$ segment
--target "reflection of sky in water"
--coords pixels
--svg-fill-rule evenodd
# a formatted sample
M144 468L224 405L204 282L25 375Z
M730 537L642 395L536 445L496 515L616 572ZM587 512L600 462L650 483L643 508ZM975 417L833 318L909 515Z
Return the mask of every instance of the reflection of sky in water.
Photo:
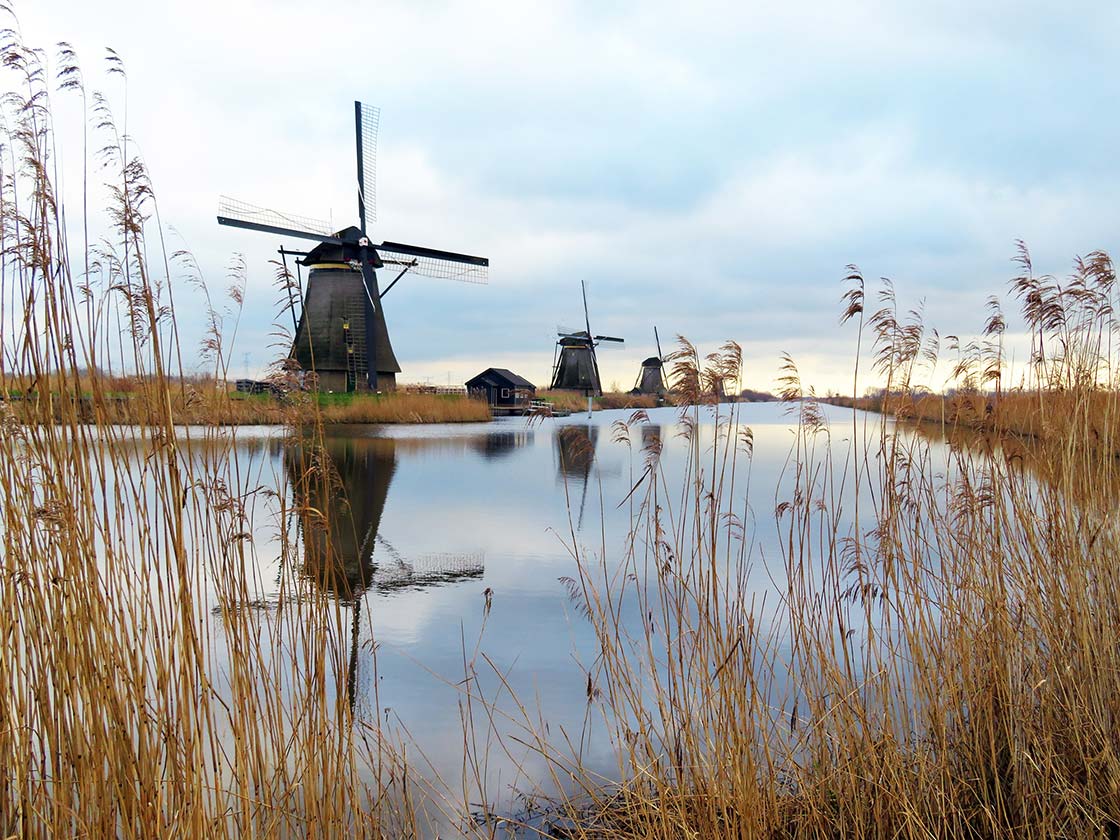
M359 715L373 716L373 639L377 644L378 697L385 721L405 727L447 782L461 769L461 734L456 683L463 679L463 650L473 650L482 622L487 589L493 597L481 648L536 717L537 711L555 733L560 725L576 739L587 712L586 671L598 648L590 627L577 611L560 579L578 575L569 547L573 529L582 551L611 568L621 556L633 502L623 502L644 467L642 448L656 437L664 444L660 464L668 490L678 494L687 453L675 408L649 410L649 420L632 428L629 446L616 440L611 424L630 413L611 411L527 424L524 418L457 426L337 427L330 429L328 449L355 512L348 536L340 540L348 583L360 589L356 645L355 703ZM789 420L778 404L741 405L741 421L754 432L754 459L740 462L735 495L750 494L745 528L752 548L747 587L772 598L785 583L774 518L775 495L794 439ZM239 455L256 481L295 480L295 457L271 430L243 429L237 433ZM280 578L274 524L263 517L255 525L254 549L264 602L274 599ZM833 417L834 456L843 458L851 431L851 412L825 408ZM610 767L609 742L601 737L584 757L594 766ZM497 693L500 681L483 665L478 686L485 697ZM498 761L492 768L499 786L518 782L508 764ZM702 413L702 451L709 450L714 435L709 413ZM543 773L543 766L523 749L527 770ZM354 597L343 597L343 610L353 617ZM341 630L352 632L351 621L343 620Z
M444 426L340 426L328 430L327 454L340 482L332 498L335 563L305 559L296 569L281 568L281 535L323 545L320 534L292 518L277 520L278 500L254 488L281 488L284 495L321 508L313 490L298 484L306 465L280 429L192 430L191 459L217 469L229 461L233 494L245 497L251 516L252 540L238 544L247 551L248 603L265 650L283 636L279 660L292 656L302 669L302 641L277 626L282 594L297 592L311 581L339 597L331 623L338 640L341 683L352 693L357 715L403 728L453 791L463 764L459 709L464 653L476 647L489 589L493 601L480 648L505 678L536 722L538 714L559 744L561 729L577 742L587 714L587 673L599 646L560 579L579 576L569 547L573 537L592 566L602 560L609 575L621 560L631 515L645 488L626 498L645 467L644 447L661 440L666 508L678 511L687 450L675 408L650 410L621 443L612 425L630 412L611 411L528 424L524 419ZM740 421L754 432L754 458L740 461L733 494L744 521L751 550L742 598L766 594L771 610L786 587L774 514L775 503L789 496L788 458L795 436L782 406L773 404L740 405ZM547 775L542 759L506 740L531 779L517 779L510 759L492 750L488 791L499 809L510 784L525 787ZM231 670L219 612L211 609L206 618L219 690ZM509 712L516 707L488 665L479 661L477 690ZM852 429L850 412L827 408L836 458L844 458ZM597 736L581 756L590 767L611 771L610 739ZM707 472L714 431L710 412L701 409L701 457ZM204 579L209 607L217 606L217 585ZM348 499L354 515L338 519L342 498Z
M579 740L585 720L599 721L581 756L586 766L610 776L614 764L599 709L588 710L587 675L599 649L592 631L561 579L579 576L570 546L574 539L593 574L613 574L622 560L632 515L648 484L627 498L646 465L644 447L659 441L666 528L680 508L687 451L676 408L650 410L622 442L612 424L629 416L618 410L528 424L522 419L449 426L336 427L328 430L327 455L339 481L328 505L300 483L305 457L277 428L191 430L190 456L208 482L193 489L213 505L221 502L222 467L229 466L230 491L249 506L251 541L205 529L190 538L234 547L218 567L234 571L225 588L200 574L189 583L201 587L217 692L227 691L231 668L217 592L224 591L224 606L244 607L266 654L260 672L278 676L284 701L293 696L309 660L303 618L324 616L338 645L330 651L325 692L347 691L360 718L387 721L391 732L403 732L421 775L438 775L456 795L462 766L461 681L480 634L488 592L492 605L479 647L511 687L538 728L547 724L553 745ZM745 569L736 570L742 599L761 628L767 628L788 589L781 543L791 517L775 520L775 507L792 496L794 428L780 404L739 405L740 425L753 430L753 458L740 458L730 493L749 547ZM851 482L840 480L854 427L852 412L823 406L829 428L806 443L819 466L830 439L837 481L816 486L813 501L824 495L841 537L848 536L854 504ZM548 775L543 759L506 738L512 757L490 750L486 797L500 811L509 808L511 786L530 788ZM277 517L280 504L273 488L286 500L335 510L331 523L338 558L303 559L287 569L280 560L282 537L322 544L322 524L308 529L306 519ZM859 496L866 528L873 506L866 493L879 482L875 452L881 417L858 415L856 433L870 445L860 467L873 473ZM913 449L919 468L938 482L955 473L948 446L936 434ZM479 660L475 691L510 713L517 708L487 663ZM807 586L812 590L822 579L828 536L811 528ZM150 443L139 439L123 448L133 455L150 505L159 475L142 468ZM699 412L702 469L711 474L714 429L709 410ZM771 706L788 717L797 688L795 679L779 686ZM130 527L156 509L142 506L127 512L122 544L144 538ZM285 597L305 595L312 585L338 598L299 600L308 612L286 609ZM852 639L853 648L863 645L861 608L857 606ZM638 635L642 624L626 600L621 613ZM903 445L933 433L899 429ZM779 620L776 657L782 661L786 627ZM936 545L923 558L936 570ZM952 442L959 454L971 444L965 439ZM140 581L158 572L141 567ZM353 513L339 519L346 499Z

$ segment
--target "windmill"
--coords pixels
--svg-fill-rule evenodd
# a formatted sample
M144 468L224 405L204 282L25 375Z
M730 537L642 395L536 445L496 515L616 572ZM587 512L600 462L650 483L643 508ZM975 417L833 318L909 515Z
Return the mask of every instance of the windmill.
M217 220L219 224L316 241L311 251L280 250L280 255L299 257L297 264L310 268L305 290L300 286L301 304L299 318L295 320L295 300L290 300L295 334L290 356L302 371L315 373L318 389L338 391L393 389L400 367L390 342L383 307L383 298L406 273L476 283L487 282L489 262L486 258L387 241L375 246L367 236L367 222L376 219L375 172L379 110L355 101L354 106L357 173L358 225L334 231L328 223L302 216L285 214L221 196ZM391 269L397 274L383 291L379 289L376 269Z
M574 331L559 329L553 365L552 389L580 391L588 396L589 406L591 397L603 394L595 350L601 342L624 343L622 338L592 334L590 327L585 283L581 281L586 331Z
M664 356L661 350L656 326L654 326L655 340L658 352L657 356L645 359L641 364L641 369L632 393L643 394L663 395L666 391L663 374Z

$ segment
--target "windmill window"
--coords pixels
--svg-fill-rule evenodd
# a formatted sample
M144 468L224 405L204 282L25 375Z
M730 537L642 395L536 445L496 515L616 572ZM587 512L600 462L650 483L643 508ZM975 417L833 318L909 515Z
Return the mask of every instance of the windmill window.
M503 399L507 399L509 396L509 389L507 388L503 388L501 392L501 395Z

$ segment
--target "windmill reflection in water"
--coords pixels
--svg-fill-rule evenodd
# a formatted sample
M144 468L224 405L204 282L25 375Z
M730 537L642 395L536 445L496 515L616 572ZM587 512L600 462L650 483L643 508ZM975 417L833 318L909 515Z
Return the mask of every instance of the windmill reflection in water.
M581 528L592 470L595 464L599 432L599 426L592 424L567 424L557 428L554 439L557 461L558 479L569 488L569 502L571 502L570 488L573 481L580 485L580 497L577 521L577 529ZM657 424L645 423L640 427L640 444L642 453L652 453L654 458L660 457L663 427Z
M582 523L589 481L595 458L599 430L597 426L590 424L572 424L559 427L554 436L555 449L557 457L558 478L570 489L572 481L578 482L581 486L577 527L582 527Z
M347 438L326 438L321 445L294 443L285 449L284 461L298 520L303 549L300 573L320 590L352 608L351 645L347 682L349 704L354 705L357 673L357 658L362 606L365 594L372 590L383 594L449 584L483 576L485 558L482 551L429 553L406 558L380 532L381 521L392 481L399 467L398 449L403 443L391 438Z

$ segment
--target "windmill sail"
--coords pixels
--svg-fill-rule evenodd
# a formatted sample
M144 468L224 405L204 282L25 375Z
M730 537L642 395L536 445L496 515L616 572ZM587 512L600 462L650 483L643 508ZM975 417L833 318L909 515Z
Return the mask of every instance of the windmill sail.
M585 281L580 280L586 330L582 331L572 331L558 330L557 354L554 358L554 367L551 388L557 389L581 391L589 397L602 395L602 389L595 348L602 342L619 345L625 342L622 338L593 334L591 330Z
M449 279L478 284L488 283L489 260L486 258L392 242L385 242L375 248L383 262L392 265L410 266L409 272L436 279Z
M378 108L355 101L355 122L359 211L360 227L364 234L367 229L367 221L377 221L376 196L376 175L377 145L380 117L380 112Z
M382 299L406 273L482 284L488 281L488 258L392 242L375 245L369 238L366 225L376 220L376 168L380 110L355 100L354 104L355 146L359 226L349 225L338 228L314 218L284 213L225 197L220 198L218 220L219 224L316 241L320 244L305 253L281 249L281 254L302 254L300 264L310 267L290 355L302 373L301 385L323 391L392 390L401 369L390 342ZM383 290L379 287L376 270L383 268L397 275Z
M559 477L564 482L574 480L582 486L577 528L581 528L589 481L594 461L599 428L593 425L572 425L562 426L554 437L558 459Z
M217 220L219 224L237 227L337 244L341 242L331 229L329 223L316 219L295 214L284 213L225 196L220 196Z

